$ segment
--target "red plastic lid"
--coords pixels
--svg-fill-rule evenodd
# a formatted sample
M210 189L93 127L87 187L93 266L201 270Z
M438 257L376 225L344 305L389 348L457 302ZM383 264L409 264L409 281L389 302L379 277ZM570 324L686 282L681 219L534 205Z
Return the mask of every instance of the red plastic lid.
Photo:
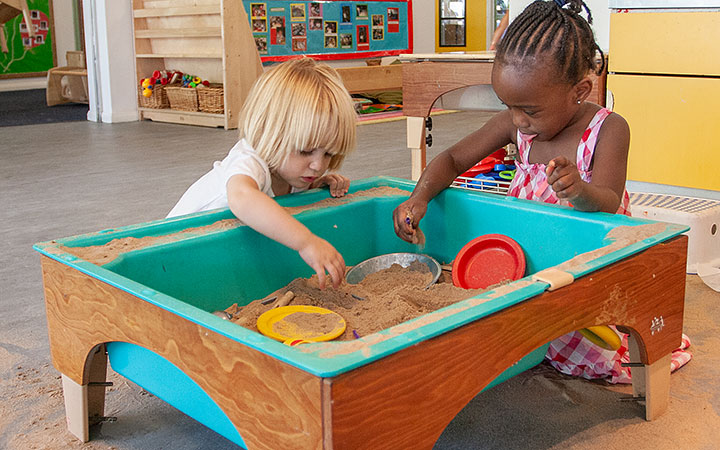
M464 173L460 176L464 177L471 178L480 173L485 173L489 172L493 170L495 165L503 163L503 161L506 155L506 150L503 148L501 148L479 162L469 169Z
M508 280L513 281L524 277L526 264L523 250L517 242L507 236L499 234L490 234L475 238L464 246L457 255L453 263L452 272L453 285L467 289L482 289Z

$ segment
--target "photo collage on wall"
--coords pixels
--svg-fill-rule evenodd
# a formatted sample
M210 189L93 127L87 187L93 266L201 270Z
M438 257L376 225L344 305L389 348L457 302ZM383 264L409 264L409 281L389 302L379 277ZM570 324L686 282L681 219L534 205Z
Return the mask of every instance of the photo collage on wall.
M371 2L364 3L354 2L283 2L249 3L250 21L256 46L260 55L306 53L322 52L329 53L347 51L371 51L371 43L380 43L391 37L385 34L400 34L400 8L384 6L380 8Z

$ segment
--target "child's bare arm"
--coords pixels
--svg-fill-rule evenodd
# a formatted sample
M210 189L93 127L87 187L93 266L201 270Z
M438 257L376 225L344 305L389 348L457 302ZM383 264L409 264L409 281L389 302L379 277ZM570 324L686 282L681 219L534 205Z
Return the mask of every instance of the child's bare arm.
M272 198L261 192L253 179L244 175L233 175L227 183L228 204L232 212L244 223L260 233L298 252L305 262L313 268L317 274L320 287L324 289L326 281L325 271L330 275L333 286L337 288L343 279L345 271L345 264L343 258L331 244L315 235L306 227L294 218Z
M483 127L467 136L435 157L423 172L409 199L397 207L393 214L395 232L402 239L412 243L418 223L425 215L428 202L439 193L450 185L455 178L495 151L513 141L512 137L515 129L509 111L505 110L492 117ZM411 220L406 220L409 216Z
M549 183L559 198L568 200L575 209L583 211L601 211L615 213L619 207L622 200L625 187L627 162L630 132L626 122L620 115L612 114L606 118L599 135L594 154L592 170L593 174L591 183L587 183L581 180L578 170L574 163L562 156L551 160L546 169Z

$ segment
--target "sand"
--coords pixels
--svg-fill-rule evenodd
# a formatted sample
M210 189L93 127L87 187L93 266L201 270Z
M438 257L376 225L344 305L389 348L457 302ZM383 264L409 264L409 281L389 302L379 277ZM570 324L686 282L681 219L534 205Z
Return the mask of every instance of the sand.
M235 304L230 306L225 310L233 316L233 322L257 332L256 322L259 316L274 307L274 303L263 304L264 300L274 297L280 298L288 290L296 294L290 305L306 305L323 307L340 315L346 322L346 330L337 340L346 341L369 335L481 293L486 290L467 290L453 286L448 272L444 272L438 282L426 289L432 278L427 266L417 261L405 268L396 263L391 267L369 275L358 284L350 284L345 281L336 289L329 287L323 290L318 287L316 274L309 278L297 278L287 285L264 298L255 300L242 308ZM312 329L311 325L308 321L313 320L313 316L308 316L301 326Z

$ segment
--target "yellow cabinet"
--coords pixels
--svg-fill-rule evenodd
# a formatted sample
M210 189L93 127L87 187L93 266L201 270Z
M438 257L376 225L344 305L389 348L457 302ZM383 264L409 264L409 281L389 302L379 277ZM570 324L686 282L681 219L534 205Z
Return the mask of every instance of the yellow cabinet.
M699 189L720 190L720 111L720 10L693 11L673 9L655 11L639 10L621 10L611 14L610 26L609 74L606 85L614 100L614 110L626 118L630 126L631 138L627 180Z
M720 100L720 78L623 75L609 74L607 84L614 98L614 110L628 121L631 131L631 140L628 167L628 180L712 190L720 190Z
M707 11L705 12L648 12L612 13L610 21L610 45L609 72L620 72L667 74L687 74L720 76L720 11Z

